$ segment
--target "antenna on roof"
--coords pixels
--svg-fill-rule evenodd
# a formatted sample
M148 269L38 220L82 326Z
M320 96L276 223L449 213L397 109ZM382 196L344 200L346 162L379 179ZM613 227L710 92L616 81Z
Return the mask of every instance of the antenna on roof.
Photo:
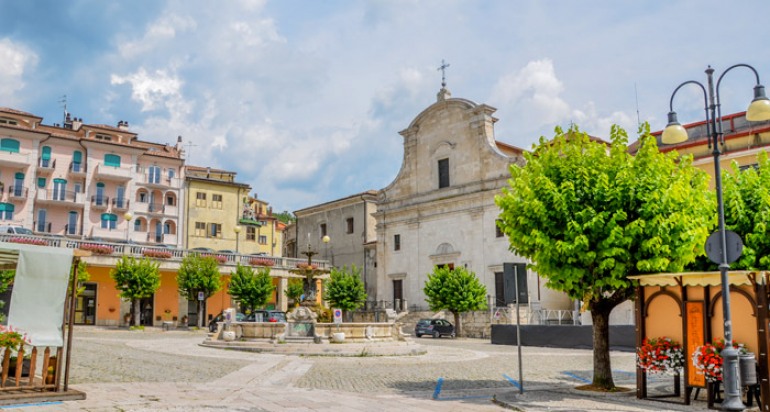
M67 109L67 98L66 93L65 96L64 94L59 102L63 107L63 123L67 122L66 121L67 115L68 114Z
M635 93L636 104L637 122L637 124L638 128L641 124L639 110L638 94L637 89L637 85L638 84L634 83Z
M188 164L191 158L191 148L194 147L199 146L190 141L187 143L183 145L188 147L187 154L187 156Z

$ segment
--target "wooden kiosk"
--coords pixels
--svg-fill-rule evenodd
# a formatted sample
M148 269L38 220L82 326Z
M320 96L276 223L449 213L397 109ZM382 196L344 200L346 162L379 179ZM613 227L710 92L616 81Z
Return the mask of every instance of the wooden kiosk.
M697 374L690 359L696 347L723 336L723 323L720 272L690 272L643 275L630 277L639 281L635 306L636 328L636 345L640 348L645 338L669 337L682 343L685 354L684 383L685 393L684 403L689 404L693 390L706 389L711 408L715 394L715 385L709 385L702 374ZM748 351L755 354L757 362L757 377L760 393L762 411L770 411L770 389L768 355L770 336L768 332L768 321L770 317L768 280L770 272L758 271L730 271L729 278L734 342L743 343ZM644 369L637 367L637 398L648 398L647 375ZM675 394L679 396L679 388L675 388Z
M74 318L76 299L78 262L83 257L92 255L87 251L73 249L71 264L73 276L69 276L69 288L63 300L64 306L59 313L68 313L61 318L61 336L63 346L27 345L30 350L27 354L23 348L11 358L11 351L8 347L1 353L0 372L0 405L86 399L86 393L69 388L69 375L71 363ZM0 249L0 270L15 269L19 258L19 251L16 245L4 242ZM18 247L38 248L36 259L45 255L47 249L57 249L41 246L18 245ZM27 360L24 355L31 355Z

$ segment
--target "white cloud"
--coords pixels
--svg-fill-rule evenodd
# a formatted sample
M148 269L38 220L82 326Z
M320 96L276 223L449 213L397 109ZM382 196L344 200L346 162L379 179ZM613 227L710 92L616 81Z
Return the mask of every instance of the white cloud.
M135 73L123 76L113 74L111 77L111 84L118 85L129 83L132 88L132 98L142 104L142 111L156 110L161 106L167 106L171 109L180 105L176 101L180 96L180 90L183 82L177 77L169 74L164 70L157 70L153 73L149 73L142 67ZM176 111L171 110L173 114Z
M24 89L25 85L24 78L28 71L36 66L38 62L38 56L31 50L21 44L15 43L6 37L0 40L0 83L0 101L4 101L3 105L10 106L17 104L22 99L15 94Z

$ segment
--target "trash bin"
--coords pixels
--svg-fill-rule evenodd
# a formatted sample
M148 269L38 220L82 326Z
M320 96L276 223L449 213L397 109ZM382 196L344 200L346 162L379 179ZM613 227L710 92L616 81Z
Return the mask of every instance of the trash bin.
M739 354L739 369L740 379L741 385L746 386L756 385L758 382L756 370L756 362L754 353L748 353L744 354Z

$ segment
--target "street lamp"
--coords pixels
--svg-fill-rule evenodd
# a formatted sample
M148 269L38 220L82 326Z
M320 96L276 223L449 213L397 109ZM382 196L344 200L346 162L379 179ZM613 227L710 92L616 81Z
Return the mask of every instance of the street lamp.
M124 214L124 218L126 222L127 226L126 229L126 241L128 244L129 240L130 222L132 220L133 216L131 212L125 212Z
M236 254L239 253L239 234L241 231L241 226L237 225L235 226L234 226L233 230L235 234L236 240Z
M325 250L325 254L324 258L328 261L328 245L330 241L330 237L328 235L324 235L322 238L322 242L324 243Z
M719 242L717 246L720 252L719 263L723 309L725 347L722 351L725 400L721 404L722 410L744 410L739 384L738 363L738 351L733 348L728 272L731 262L728 258L727 241L727 233L724 220L724 207L721 180L720 153L720 144L724 144L722 131L719 86L725 74L734 68L743 67L752 70L756 78L756 85L754 89L754 98L747 110L745 118L749 121L761 121L770 120L770 101L765 95L764 87L760 83L758 72L753 67L746 64L737 64L728 68L719 76L715 89L713 81L714 70L709 66L706 70L708 91L702 83L691 80L680 84L673 92L670 101L670 111L668 115L668 124L662 133L661 140L662 144L676 144L688 140L687 132L678 122L676 112L673 111L673 99L679 89L688 84L698 85L703 90L706 116L706 128L709 139L709 146L713 151L715 178L715 188L717 196Z

